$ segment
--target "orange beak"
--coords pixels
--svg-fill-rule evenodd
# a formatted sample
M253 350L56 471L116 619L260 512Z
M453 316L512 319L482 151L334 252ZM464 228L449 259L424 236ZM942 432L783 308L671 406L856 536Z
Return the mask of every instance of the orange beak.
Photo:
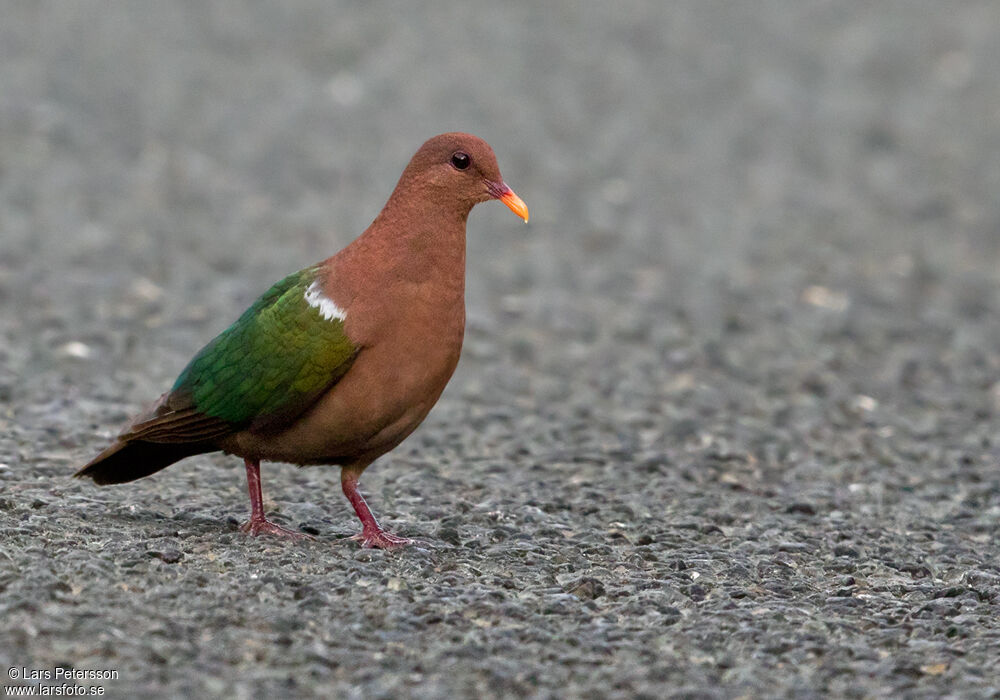
M505 183L502 182L497 185L490 184L491 192L510 209L527 223L529 219L529 212L527 206L521 198L508 187Z

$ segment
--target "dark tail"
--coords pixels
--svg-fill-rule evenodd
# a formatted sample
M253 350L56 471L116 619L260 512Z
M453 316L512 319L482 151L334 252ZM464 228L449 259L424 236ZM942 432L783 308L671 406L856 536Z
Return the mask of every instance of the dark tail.
M140 441L127 442L117 441L74 474L76 478L90 477L99 485L117 484L132 481L152 474L186 457L218 449L210 444L204 443L156 443Z

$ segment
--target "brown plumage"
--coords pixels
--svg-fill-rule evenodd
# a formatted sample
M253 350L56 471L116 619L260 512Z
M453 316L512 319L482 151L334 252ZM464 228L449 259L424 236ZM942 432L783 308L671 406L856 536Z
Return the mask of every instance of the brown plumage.
M358 476L378 457L395 447L420 424L442 393L458 362L464 331L465 226L469 211L479 202L498 198L527 221L527 207L503 182L492 150L481 138L451 132L430 139L414 155L381 213L361 236L337 254L276 284L236 322L194 358L172 389L130 424L113 444L75 474L93 478L97 484L120 483L147 476L186 456L220 450L245 458L252 509L245 531L298 536L265 520L260 500L259 461L267 460L306 464L334 464L342 466L342 488L364 525L359 538L365 546L398 547L409 541L381 530L357 489Z

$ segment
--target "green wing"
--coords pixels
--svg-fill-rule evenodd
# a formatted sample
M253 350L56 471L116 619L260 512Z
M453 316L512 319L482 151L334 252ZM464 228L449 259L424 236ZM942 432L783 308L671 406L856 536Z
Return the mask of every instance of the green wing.
M164 396L153 410L130 428L124 438L163 442L186 442L211 439L245 427L260 428L273 427L293 420L348 371L359 349L345 335L342 319L323 317L320 309L307 302L307 291L316 278L317 268L308 268L283 279L266 292L232 325L203 348L180 374L171 392Z

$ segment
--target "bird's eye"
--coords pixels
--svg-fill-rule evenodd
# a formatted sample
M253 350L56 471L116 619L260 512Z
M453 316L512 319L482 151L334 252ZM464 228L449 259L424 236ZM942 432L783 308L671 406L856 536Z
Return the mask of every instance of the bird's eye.
M451 163L456 169L463 170L467 169L471 162L470 156L466 153L460 151L453 154L451 158Z

